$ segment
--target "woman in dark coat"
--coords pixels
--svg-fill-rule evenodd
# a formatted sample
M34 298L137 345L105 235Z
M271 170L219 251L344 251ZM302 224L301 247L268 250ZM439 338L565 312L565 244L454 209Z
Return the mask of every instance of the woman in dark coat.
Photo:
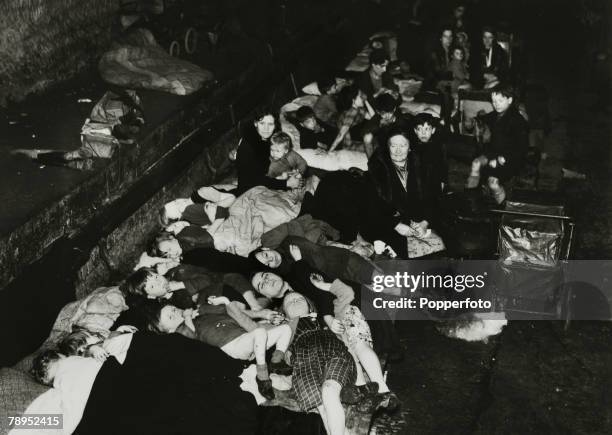
M277 128L277 123L274 115L271 111L263 110L256 115L253 125L249 125L245 130L238 146L236 161L238 184L236 195L239 195L256 186L264 186L276 190L285 190L300 187L302 180L293 176L286 180L278 180L267 176L270 163L270 138Z
M382 146L377 149L370 159L368 163L370 181L378 193L379 199L378 204L372 204L371 209L377 209L379 215L384 219L377 228L372 228L376 233L387 232L376 237L387 242L401 258L408 258L406 237L424 232L428 228L431 217L431 210L425 197L419 161L415 156L410 154L409 140L404 132L397 130L390 133L387 146Z

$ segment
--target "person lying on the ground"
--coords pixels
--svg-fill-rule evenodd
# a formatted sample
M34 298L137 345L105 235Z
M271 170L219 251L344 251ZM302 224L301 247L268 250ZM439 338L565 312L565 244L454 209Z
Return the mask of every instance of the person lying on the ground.
M227 211L227 217L218 216L216 203L208 202L194 205L201 207L196 209L198 216L188 217L197 225L215 220L205 228L212 238L215 249L224 252L228 252L246 257L254 249L260 246L262 235L267 231L289 221L298 216L303 196L310 183L307 178L304 188L281 191L269 189L263 186L254 187L241 195L234 201ZM171 209L173 218L185 217L185 213L180 214Z
M407 131L409 127L409 123L405 116L399 110L399 102L389 94L385 93L376 97L373 104L377 114L365 123L363 140L366 153L369 158L378 146L387 144L388 136L392 129L399 128Z
M337 122L338 134L331 145L328 152L332 152L338 148L343 146L350 147L353 140L363 138L363 131L364 121L373 117L375 113L368 101L366 95L359 89L357 85L352 85L343 89L340 92L338 99L338 106L340 113Z
M283 311L288 319L292 320L292 324L295 331L293 340L290 347L290 362L293 367L292 382L301 411L306 412L318 410L328 435L345 435L345 412L342 406L340 395L343 387L354 384L356 376L356 369L354 360L345 344L330 330L325 328L316 313L316 309L310 305L305 297L294 291L283 299Z
M197 309L182 310L172 305L153 301L139 307L143 312L149 330L164 334L177 333L219 348L232 358L246 361L255 359L257 364L257 378L261 394L269 400L273 399L274 394L269 376L266 360L266 351L274 346L275 350L271 360L271 370L279 370L287 372L288 368L284 362L284 356L292 337L291 328L286 324L271 327L267 329L253 321L245 312L244 306L236 302L231 302L223 297L217 298L211 297L208 302L199 305ZM269 318L275 314L267 309L253 314Z
M303 238L320 245L327 245L329 242L338 240L340 232L326 222L317 219L313 219L311 215L306 214L295 218L288 222L280 225L264 233L261 238L261 246L269 248L277 248L287 237L292 236Z
M300 149L318 149L327 150L337 135L336 129L318 120L313 109L308 106L301 106L289 120L295 125L299 133L299 139Z
M38 398L27 410L32 413L62 413L64 417L63 433L73 433L93 435L148 433L169 433L198 434L202 432L202 421L206 421L208 433L218 435L228 433L255 433L257 425L257 409L251 395L240 390L239 385L244 363L230 359L220 350L197 341L188 339L177 334L161 335L148 332L121 335L125 339L130 338L124 359L120 364L115 357L109 357L103 363L94 359L76 356L64 357L56 351L48 351L41 354L33 361L39 379L48 379L54 375L53 388ZM163 391L163 400L150 400L159 396Z
M233 194L221 191L209 186L198 188L190 198L179 198L165 204L160 210L160 223L165 226L177 221L184 221L202 227L207 227L217 223L217 220L226 218L229 214L228 209L234 203L236 198Z
M326 284L318 273L311 273L312 269L307 266L298 268L290 280L291 284L272 272L260 272L253 275L252 283L255 290L264 296L273 299L280 299L292 292L294 288L299 288L306 297L312 301L322 319L333 332L339 336L348 347L351 353L360 364L356 372L358 385L366 384L360 367L363 366L371 381L377 382L381 393L389 391L384 379L380 362L373 349L372 335L369 326L358 307L359 301L355 301L355 293L353 289L338 279Z
M129 346L130 337L124 334L132 334L137 331L137 328L128 325L124 325L111 332L107 338L101 334L80 328L73 329L73 332L60 341L58 345L58 349L60 353L66 356L76 356L91 357L102 362L112 355L116 357L121 363L125 358L126 346Z
M263 247L252 252L250 256L265 266L278 271L283 276L290 272L292 264L296 261L291 253L299 251L301 259L327 276L358 283L366 286L371 285L373 277L378 270L374 263L346 249L333 246L326 246L317 244L303 238L294 236L288 236L275 248Z
M485 177L487 193L499 204L505 200L506 194L503 184L518 174L523 167L529 146L529 131L528 124L513 103L515 96L513 87L506 85L501 85L493 90L491 97L494 111L481 117L485 125L484 140L486 144L485 153L473 160L470 174L466 183L466 188L477 188L481 183L481 177Z
M246 128L238 146L236 157L236 165L238 181L237 195L239 195L256 186L262 186L277 190L283 190L301 187L302 183L302 179L292 176L284 180L278 180L272 177L267 176L270 163L270 139L277 127L275 115L271 111L263 109L256 114L253 125Z
M283 132L275 132L270 139L270 165L268 171L267 176L280 180L285 180L292 176L303 177L308 167L306 161L297 153L293 149L293 144L289 135Z
M167 300L182 308L192 308L202 294L204 298L210 296L220 296L227 295L237 300L243 301L255 308L259 306L256 297L245 276L238 273L226 273L221 276L196 269L195 271L180 265L166 277L149 268L142 268L131 274L120 286L129 306L139 303L142 298L149 299ZM168 278L178 278L174 281ZM197 268L197 264L192 267Z
M384 49L373 49L369 56L370 66L368 69L360 74L355 83L368 99L373 99L382 93L390 93L395 99L400 100L399 91L391 75L387 70L390 60L388 55Z

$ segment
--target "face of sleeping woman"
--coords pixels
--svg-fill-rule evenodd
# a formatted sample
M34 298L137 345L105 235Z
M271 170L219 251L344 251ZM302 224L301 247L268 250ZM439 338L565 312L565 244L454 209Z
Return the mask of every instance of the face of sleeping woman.
M161 309L159 317L158 327L161 332L170 333L175 332L180 325L184 322L183 310L180 309L172 305L166 305Z
M275 250L266 248L262 248L262 250L256 253L255 257L259 262L268 267L274 269L279 267L282 261L282 258L279 252Z
M170 289L170 284L168 280L163 276L155 273L151 273L147 278L145 284L144 289L146 293L149 298L160 298L165 296L169 293Z
M310 313L310 307L305 297L299 293L295 292L290 292L285 295L282 306L284 312L287 318L292 319L301 317L306 316Z
M270 299L283 297L289 289L284 280L279 276L273 273L267 272L258 272L253 277L251 283L255 290L262 295Z
M401 135L395 135L390 137L388 143L389 151L391 159L394 163L399 165L405 163L407 159L409 151L409 141L405 136Z
M177 239L173 238L172 239L168 239L160 241L157 246L158 251L162 254L163 257L168 258L179 258L182 254L182 249Z
M274 131L275 127L275 118L269 114L264 116L258 120L254 123L258 133L262 139L266 140L271 137Z

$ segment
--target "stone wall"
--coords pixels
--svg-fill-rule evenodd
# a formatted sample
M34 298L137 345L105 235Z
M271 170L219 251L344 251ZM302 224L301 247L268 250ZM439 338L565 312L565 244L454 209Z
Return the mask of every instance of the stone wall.
M111 33L119 2L115 0L0 0L0 89L0 106L8 99L19 99L32 92L45 89L54 84L72 77L75 73L92 64L108 45L111 40Z

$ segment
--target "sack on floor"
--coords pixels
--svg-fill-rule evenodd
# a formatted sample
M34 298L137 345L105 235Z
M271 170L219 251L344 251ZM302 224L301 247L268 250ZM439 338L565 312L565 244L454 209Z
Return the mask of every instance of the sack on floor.
M107 83L131 89L145 89L162 91L177 95L188 95L200 89L208 82L213 81L213 74L189 62L171 56L161 47L157 44L153 36L148 30L139 29L120 45L104 54L99 63L99 70L102 77Z
M408 255L409 258L416 258L442 251L446 249L443 241L440 236L431 231L430 233L423 237L417 237L411 236L407 237Z

